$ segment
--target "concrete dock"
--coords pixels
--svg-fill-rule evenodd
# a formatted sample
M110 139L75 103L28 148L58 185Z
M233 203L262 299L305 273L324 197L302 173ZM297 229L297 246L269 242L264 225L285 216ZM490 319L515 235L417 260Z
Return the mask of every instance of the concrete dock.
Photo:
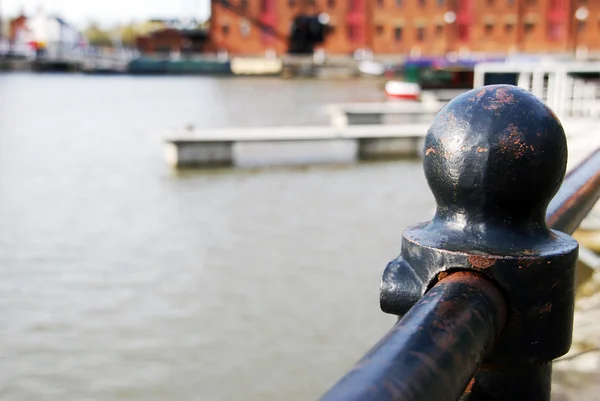
M331 126L342 127L353 125L405 124L422 123L430 123L446 102L441 101L436 98L432 98L423 102L410 101L394 102L372 103L356 103L332 104L325 106L323 110L330 118Z
M248 167L291 165L330 164L350 164L362 160L400 159L419 157L422 152L424 138L430 126L430 122L399 124L375 124L287 127L246 127L199 130L171 136L166 139L166 160L169 165L176 168L223 166ZM571 165L581 157L582 152L593 149L586 145L593 139L600 138L600 122L594 119L571 118L562 121L573 151L569 164Z
M172 136L166 139L166 158L169 165L176 168L191 167L226 166L250 167L259 166L321 164L349 164L359 160L390 159L417 157L421 152L423 139L429 127L429 123L416 123L397 125L362 125L339 127L334 126L300 127L236 128L205 130Z

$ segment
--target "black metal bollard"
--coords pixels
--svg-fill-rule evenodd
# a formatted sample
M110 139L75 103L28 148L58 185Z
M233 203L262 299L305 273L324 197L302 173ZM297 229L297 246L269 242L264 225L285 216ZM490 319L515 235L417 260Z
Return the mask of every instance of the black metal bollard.
M494 283L504 295L509 307L507 324L491 352L463 395L464 400L496 400L527 401L548 400L550 395L551 361L570 350L574 302L574 276L578 245L570 236L548 229L545 217L548 204L557 192L565 176L567 154L566 139L562 126L551 110L529 93L514 86L496 85L470 91L456 98L440 111L426 137L424 167L428 182L437 202L436 214L431 222L415 226L404 232L401 255L386 267L381 286L381 307L384 312L402 316L431 288L442 278L456 271L476 271Z

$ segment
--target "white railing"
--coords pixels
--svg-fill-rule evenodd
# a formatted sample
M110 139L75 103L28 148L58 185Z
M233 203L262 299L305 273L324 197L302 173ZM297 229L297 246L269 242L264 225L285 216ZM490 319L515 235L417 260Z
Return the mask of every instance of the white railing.
M600 116L600 79L577 78L577 74L588 73L600 74L600 63L594 62L562 62L546 61L548 62L528 63L509 62L501 63L480 63L475 68L474 87L484 86L486 74L517 74L517 85L531 92L546 103L560 117L595 117Z

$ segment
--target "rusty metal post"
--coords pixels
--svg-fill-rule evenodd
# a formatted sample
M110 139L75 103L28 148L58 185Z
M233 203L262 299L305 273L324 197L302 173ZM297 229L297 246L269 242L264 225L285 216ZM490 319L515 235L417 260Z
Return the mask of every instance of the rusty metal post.
M549 203L558 190L565 176L567 155L566 138L560 122L550 109L528 92L514 86L496 85L473 90L456 98L441 110L426 137L424 166L426 177L437 203L437 211L432 221L409 228L404 232L401 255L386 267L381 286L381 307L384 312L403 316L442 278L457 271L473 271L484 276L500 289L509 305L507 326L463 394L463 400L548 401L550 395L551 361L570 350L574 302L574 279L578 245L569 235L548 229L545 217Z

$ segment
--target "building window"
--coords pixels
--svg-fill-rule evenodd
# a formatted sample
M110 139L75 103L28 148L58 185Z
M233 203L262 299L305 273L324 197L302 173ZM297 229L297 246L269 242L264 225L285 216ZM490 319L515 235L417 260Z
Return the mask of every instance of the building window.
M244 21L241 22L240 27L240 33L242 37L246 37L249 36L251 28L249 22L244 20Z
M376 31L377 35L381 36L384 32L384 28L383 25L379 24L376 27Z
M401 27L395 27L394 32L394 39L396 42L400 42L402 40L403 28Z
M490 36L492 35L494 26L493 25L488 23L488 24L485 25L485 32L486 36Z
M459 24L458 27L458 36L461 41L465 42L469 40L469 26L466 24Z
M221 27L222 35L224 36L228 36L229 32L229 25L227 24L223 24Z
M347 35L348 39L350 42L354 42L356 41L357 31L355 25L348 25L347 28Z
M263 12L267 12L272 11L274 3L274 1L272 0L261 0L260 3L260 10Z
M535 27L533 23L529 22L528 22L524 24L524 33L527 35L529 35L533 33Z
M418 27L417 30L417 40L420 41L424 41L425 39L425 28L423 27Z
M563 35L562 30L562 26L560 23L552 22L548 24L548 36L550 40L559 40L561 39Z
M505 32L506 34L510 34L513 33L514 29L514 25L511 23L507 23L505 26Z
M443 33L444 29L442 24L437 24L435 30L435 35L439 37L443 35Z
M334 8L335 6L335 0L328 0L327 3L328 7L330 8Z

